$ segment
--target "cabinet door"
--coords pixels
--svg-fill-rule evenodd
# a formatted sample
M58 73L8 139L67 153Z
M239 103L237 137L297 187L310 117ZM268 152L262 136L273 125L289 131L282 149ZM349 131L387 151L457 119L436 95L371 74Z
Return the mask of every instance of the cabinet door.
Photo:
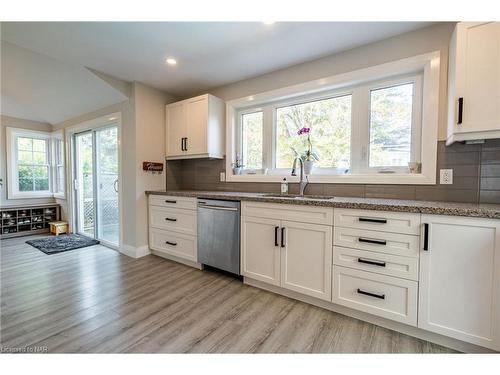
M493 22L485 23L478 23L462 22L457 25L456 68L456 91L455 104L458 108L458 99L463 97L462 124L456 126L456 131L460 133L497 130L500 128L500 23Z
M331 283L332 261L332 227L323 225L313 224L308 224L286 221L282 221L282 225L284 237L282 240L284 247L281 248L281 286L288 289L321 299L331 301Z
M186 122L185 105L181 103L166 106L166 123L167 127L166 136L167 137L166 142L167 148L166 152L167 156L177 156L181 155L185 153L182 149L182 138L187 137L186 132Z
M187 145L187 154L191 155L207 153L208 151L207 147L208 141L207 136L208 114L208 100L207 96L202 96L204 97L193 99L192 101L188 101L186 105Z
M428 236L422 236L422 247L420 259L420 277L419 300L418 327L475 344L495 349L500 349L500 221L495 220L428 215L422 215L423 226L428 225ZM428 250L424 250L426 241Z
M242 275L260 281L279 286L280 284L280 258L279 235L280 221L278 220L249 217L241 217L241 265Z

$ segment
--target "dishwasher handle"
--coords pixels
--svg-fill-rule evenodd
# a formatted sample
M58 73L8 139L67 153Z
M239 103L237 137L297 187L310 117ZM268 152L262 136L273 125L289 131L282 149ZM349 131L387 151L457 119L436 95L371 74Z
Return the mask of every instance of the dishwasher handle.
M238 211L238 208L234 207L228 207L212 205L202 204L198 204L199 209L200 208L204 208L217 210L228 211Z

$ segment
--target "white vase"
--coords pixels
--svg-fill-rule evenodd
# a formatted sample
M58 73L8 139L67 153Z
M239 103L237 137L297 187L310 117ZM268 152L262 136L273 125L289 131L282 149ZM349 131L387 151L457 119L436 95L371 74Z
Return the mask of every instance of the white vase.
M313 169L314 165L314 161L312 160L307 160L305 161L304 162L304 172L306 175L310 175Z
M242 167L233 167L233 174L236 175L241 175Z

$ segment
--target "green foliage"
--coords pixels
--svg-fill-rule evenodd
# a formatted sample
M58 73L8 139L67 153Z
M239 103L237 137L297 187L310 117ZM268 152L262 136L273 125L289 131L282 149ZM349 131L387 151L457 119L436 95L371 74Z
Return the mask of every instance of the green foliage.
M305 126L311 129L310 136L313 147L312 151L317 157L319 167L336 167L349 168L350 160L351 105L351 95L339 97L279 108L277 110L277 143L276 168L291 168L296 152L303 157L309 148L306 136L298 136L297 132Z
M242 163L246 169L261 169L263 161L263 112L254 112L256 113L244 114L242 117Z

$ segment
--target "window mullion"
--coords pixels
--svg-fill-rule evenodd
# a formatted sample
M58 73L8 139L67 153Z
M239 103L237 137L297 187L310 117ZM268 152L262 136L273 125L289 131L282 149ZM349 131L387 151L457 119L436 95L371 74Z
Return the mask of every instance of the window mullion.
M368 117L368 110L369 104L367 87L359 87L353 90L352 103L352 120L351 143L351 174L359 174L365 172L368 165L367 153L369 140Z

